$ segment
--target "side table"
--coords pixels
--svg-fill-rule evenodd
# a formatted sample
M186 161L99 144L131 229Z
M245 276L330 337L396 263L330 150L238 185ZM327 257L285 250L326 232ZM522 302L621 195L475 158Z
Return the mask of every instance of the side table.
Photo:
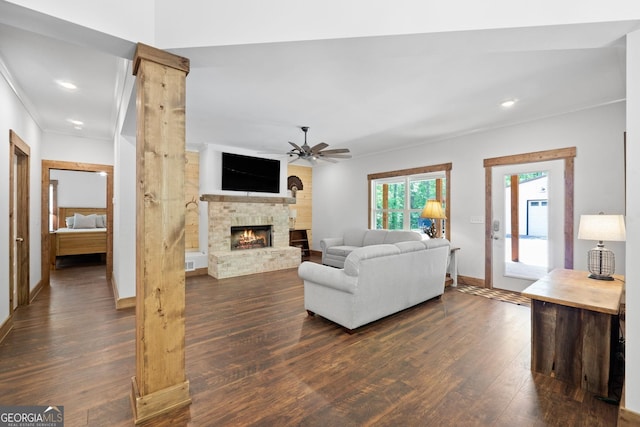
M449 270L449 274L452 280L451 287L457 287L458 283L458 251L461 249L458 247L450 247Z
M522 295L532 299L531 318L531 369L536 372L553 377L601 396L608 396L612 361L618 339L620 304L624 278L616 274L614 281L604 281L588 278L589 273L585 271L556 269L531 285L523 291Z
M310 256L310 250L307 231L306 229L290 229L290 234L289 245L295 247L301 248L301 256L302 260L308 259Z

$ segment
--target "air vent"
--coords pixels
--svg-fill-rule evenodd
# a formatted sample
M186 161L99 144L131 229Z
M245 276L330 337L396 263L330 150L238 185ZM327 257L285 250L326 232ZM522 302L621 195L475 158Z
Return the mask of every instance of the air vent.
M185 261L185 271L194 271L195 269L195 261L191 260L187 261Z

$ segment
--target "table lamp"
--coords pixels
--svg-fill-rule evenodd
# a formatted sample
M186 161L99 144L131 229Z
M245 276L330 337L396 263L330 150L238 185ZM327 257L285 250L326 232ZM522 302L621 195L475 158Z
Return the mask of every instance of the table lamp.
M591 274L589 278L601 280L614 280L612 276L615 270L615 257L612 251L604 247L603 241L625 241L626 233L624 219L624 215L605 215L601 213L598 215L581 215L578 234L578 239L587 240L595 240L599 242L596 247L588 251L588 269Z
M430 199L426 203L420 215L420 218L431 219L431 224L429 228L425 229L425 233L431 238L435 238L437 234L435 226L435 219L447 219L442 208L442 204L438 200Z

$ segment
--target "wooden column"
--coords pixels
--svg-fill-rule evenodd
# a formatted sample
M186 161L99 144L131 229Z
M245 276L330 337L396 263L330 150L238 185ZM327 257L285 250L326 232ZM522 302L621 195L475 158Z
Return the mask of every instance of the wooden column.
M510 180L511 183L510 188L511 200L510 204L511 222L510 226L511 234L511 260L514 262L519 262L519 176L517 175L511 175Z
M137 78L137 206L136 223L137 227L136 270L136 376L132 378L132 405L136 424L177 408L190 405L189 383L186 377L185 366L185 275L184 267L185 239L184 177L185 165L185 80L190 67L187 59L139 43L135 52L133 73Z
M439 178L435 180L436 189L435 192L437 201L442 204L443 197L442 196L442 179ZM436 235L437 239L442 237L442 232L443 228L442 219L437 219L435 220L436 226ZM446 237L450 239L450 236Z
M382 229L388 229L389 225L389 216L388 211L387 211L389 207L388 199L388 184L383 184L382 195ZM374 222L374 227L371 228L375 228L375 224Z

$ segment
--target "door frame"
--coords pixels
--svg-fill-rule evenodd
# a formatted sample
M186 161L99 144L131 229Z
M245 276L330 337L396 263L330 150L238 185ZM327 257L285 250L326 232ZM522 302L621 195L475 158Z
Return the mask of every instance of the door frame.
M9 185L9 274L10 281L9 286L9 313L12 314L14 310L14 276L17 275L17 307L28 305L30 301L30 255L29 222L30 184L30 147L11 129L9 135L10 150ZM26 259L26 263L20 263L16 272L14 266L15 261L14 248L18 237L23 239L19 248L22 253L20 259ZM18 160L14 167L14 159L16 155ZM27 214L17 216L17 212ZM17 184L19 188L14 189Z
M554 160L564 160L564 264L564 268L573 269L574 247L574 183L576 147L563 148L484 159L483 163L485 168L485 277L484 284L486 288L493 288L493 243L491 235L492 229L492 179L493 167L529 163L533 163Z
M41 258L42 280L44 284L49 285L50 281L50 248L49 225L49 195L50 173L51 169L60 170L94 172L105 172L107 175L106 204L107 222L107 242L106 265L106 278L109 282L112 276L113 266L113 166L109 165L62 161L46 160L42 160L42 168L41 211L41 242L42 254Z

